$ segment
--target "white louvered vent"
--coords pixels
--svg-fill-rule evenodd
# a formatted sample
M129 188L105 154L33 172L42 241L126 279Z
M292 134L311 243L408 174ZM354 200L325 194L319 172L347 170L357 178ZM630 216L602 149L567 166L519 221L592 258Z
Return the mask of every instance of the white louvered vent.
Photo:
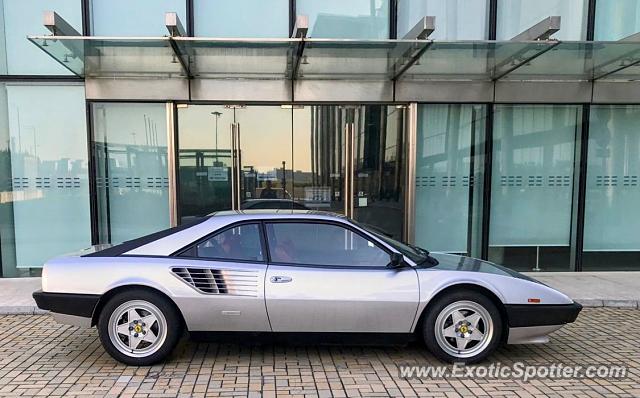
M202 293L209 294L242 295L240 296L257 296L258 278L258 272L247 270L228 270L208 268L186 267L175 267L170 270L180 279Z

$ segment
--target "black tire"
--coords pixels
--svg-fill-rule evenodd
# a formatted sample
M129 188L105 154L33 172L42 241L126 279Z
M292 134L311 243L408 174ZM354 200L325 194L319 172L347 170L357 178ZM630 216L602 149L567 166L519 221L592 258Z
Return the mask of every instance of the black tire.
M492 354L501 342L503 330L503 321L498 309L491 299L479 292L466 290L459 290L446 293L435 300L427 309L423 324L423 338L428 349L437 357L445 362L454 363L463 363L468 364L480 362ZM452 355L451 351L458 347L451 347L449 352L441 347L436 336L436 323L440 314L443 313L442 319L448 318L444 315L443 311L451 306L458 305L465 306L462 302L471 302L484 308L491 319L490 321L492 333L491 337L481 342L469 341L472 345L471 349L478 343L477 352L470 352L464 357ZM480 321L477 327L480 332L485 331L489 322ZM449 342L452 346L457 339L447 338L441 337L442 344ZM444 326L448 325L445 320ZM464 351L457 351L462 352L465 356Z
M127 365L140 366L144 366L151 365L164 360L170 355L182 336L184 328L182 318L173 303L163 295L147 290L138 288L134 288L117 294L106 303L100 312L97 327L101 342L106 351L115 359ZM160 343L155 351L145 356L133 356L127 355L120 351L112 341L109 332L109 324L112 314L122 305L128 302L140 300L151 304L157 308L165 318L167 326L164 341Z

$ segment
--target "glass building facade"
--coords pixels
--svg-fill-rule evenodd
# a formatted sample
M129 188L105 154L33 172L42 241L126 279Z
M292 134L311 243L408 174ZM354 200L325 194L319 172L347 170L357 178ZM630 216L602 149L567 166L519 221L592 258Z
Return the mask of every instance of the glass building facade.
M332 211L429 250L462 254L486 259L520 271L600 271L640 269L640 208L640 86L640 0L156 0L152 1L88 0L0 0L0 259L2 277L37 276L47 259L98 244L123 242L219 210L261 208L261 199L280 199L285 207ZM514 41L510 40L549 16L561 16L561 28L551 36L558 40ZM42 17L43 11L55 11L82 38L50 39ZM416 40L414 26L426 16L435 16L435 29L426 40ZM183 37L169 37L164 14L176 13L184 28ZM302 20L309 21L304 39L291 37Z

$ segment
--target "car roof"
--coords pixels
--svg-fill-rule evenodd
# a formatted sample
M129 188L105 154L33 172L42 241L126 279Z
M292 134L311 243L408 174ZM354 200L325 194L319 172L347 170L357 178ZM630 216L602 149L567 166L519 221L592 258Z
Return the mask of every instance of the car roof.
M168 230L132 241L119 246L120 254L133 255L145 255L166 256L178 250L215 231L237 222L257 220L292 219L327 220L340 220L344 222L349 222L347 217L334 213L310 210L270 209L263 210L249 210L219 211L197 220L192 225L178 227L174 232ZM101 255L114 254L115 250L110 253L104 253ZM94 256L101 256L98 251Z
M335 213L315 210L291 209L245 209L243 210L232 210L220 211L209 214L208 217L236 217L240 219L271 218L303 218L316 219L321 218L346 220L348 218L343 215Z

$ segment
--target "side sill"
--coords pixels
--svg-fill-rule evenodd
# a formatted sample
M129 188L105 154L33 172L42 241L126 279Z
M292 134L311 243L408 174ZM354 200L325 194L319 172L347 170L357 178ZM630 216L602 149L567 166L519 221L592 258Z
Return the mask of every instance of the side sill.
M197 341L210 341L230 343L249 344L261 343L266 344L303 345L311 344L332 345L389 346L402 346L416 340L414 333L374 333L340 332L325 333L315 332L263 332L233 331L227 332L191 331L189 334L191 338Z

